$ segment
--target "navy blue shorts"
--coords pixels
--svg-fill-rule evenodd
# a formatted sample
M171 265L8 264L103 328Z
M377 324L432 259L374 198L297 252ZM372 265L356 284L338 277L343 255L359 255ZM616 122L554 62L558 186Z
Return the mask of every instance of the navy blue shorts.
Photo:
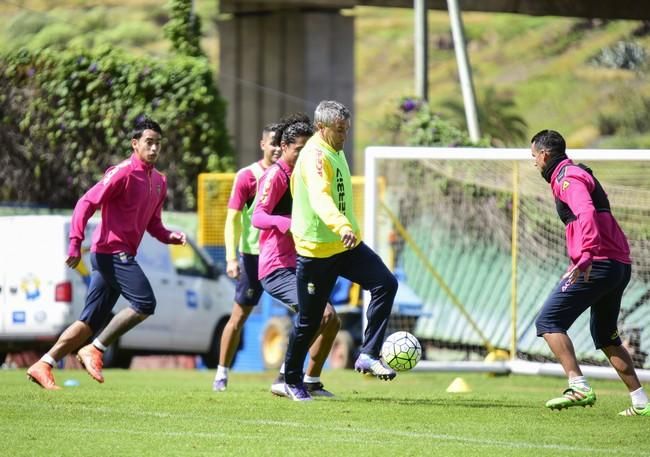
M153 290L146 276L133 256L125 253L111 254L90 253L92 271L84 308L79 319L89 325L94 333L102 329L121 293L129 302L132 309L141 314L151 315L155 312L156 302Z
M583 275L575 283L565 288L566 278L560 281L545 302L535 323L538 337L548 333L566 333L573 323L586 309L591 308L590 329L592 338L597 349L609 346L617 346L621 344L621 340L618 334L617 324L623 292L630 280L631 274L631 265L612 260L593 261L589 281L585 283Z
M296 275L296 268L280 268L275 270L261 280L264 290L274 298L282 303L294 312L298 311L298 299Z
M240 269L240 275L237 281L236 286L235 302L244 306L256 306L263 292L263 288L261 283L258 278L258 273L259 255L245 254L240 255L239 263Z

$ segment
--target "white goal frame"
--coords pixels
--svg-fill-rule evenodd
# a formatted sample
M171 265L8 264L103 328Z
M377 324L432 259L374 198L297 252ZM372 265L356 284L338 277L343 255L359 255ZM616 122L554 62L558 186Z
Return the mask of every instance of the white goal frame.
M372 249L377 250L377 231L375 218L379 207L376 189L377 175L377 162L382 159L401 160L420 160L424 159L441 160L485 160L530 161L533 168L531 150L524 148L418 147L390 146L370 146L365 149L364 174L365 178L364 197L364 242ZM430 371L468 371L565 376L560 364L531 362L516 359L516 354L511 354L511 360L499 362L445 362L421 361L415 369ZM567 149L567 154L572 160L623 161L650 161L650 150L614 149ZM581 367L587 376L606 379L619 379L612 367L595 367L582 365ZM636 369L637 373L642 381L650 381L650 370ZM366 327L366 309L369 298L367 291L364 295L363 312L363 326L364 332Z

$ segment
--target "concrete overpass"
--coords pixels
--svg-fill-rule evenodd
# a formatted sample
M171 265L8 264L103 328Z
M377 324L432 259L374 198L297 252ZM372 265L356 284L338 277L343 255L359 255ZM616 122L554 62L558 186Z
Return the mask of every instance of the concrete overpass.
M413 8L413 0L220 0L220 11L226 15L219 25L220 37L220 89L228 104L228 123L240 167L260 157L259 138L264 125L294 111L302 111L312 116L316 104L323 99L337 99L352 108L354 99L354 16L341 14L341 10L364 6ZM644 0L460 0L462 11L498 12L595 18L650 20L650 10ZM427 0L427 9L447 10L447 0ZM352 141L347 144L348 159L352 161Z

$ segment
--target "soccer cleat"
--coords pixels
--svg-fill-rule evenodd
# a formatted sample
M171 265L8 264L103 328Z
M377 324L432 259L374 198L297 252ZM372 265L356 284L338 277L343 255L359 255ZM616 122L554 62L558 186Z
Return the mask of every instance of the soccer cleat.
M303 383L297 384L285 384L285 392L287 397L295 401L311 401L312 397L306 389Z
M391 380L396 377L396 372L391 368L384 365L381 360L372 357L364 354L361 354L356 361L354 367L357 372L374 376L382 380Z
M47 390L61 390L60 386L56 385L51 366L45 362L39 360L39 361L33 364L27 371L27 378Z
M650 403L648 404L647 404L645 408L640 408L633 406L629 407L623 411L617 414L620 416L650 416Z
M324 385L320 382L305 382L304 384L306 389L312 397L322 397L331 398L335 396L334 394L324 388Z
M212 390L216 392L222 392L226 391L227 387L228 379L226 378L222 378L220 379L216 379L213 381Z
M593 406L596 401L596 395L592 388L585 389L581 387L574 385L565 390L562 397L552 399L546 402L546 407L552 410L556 409L559 410L575 406Z
M280 373L276 379L272 383L270 391L274 395L282 397L288 397L285 388L285 381L284 374Z
M92 344L89 344L78 350L76 358L85 369L91 377L100 383L104 383L104 378L101 371L103 366L103 353Z

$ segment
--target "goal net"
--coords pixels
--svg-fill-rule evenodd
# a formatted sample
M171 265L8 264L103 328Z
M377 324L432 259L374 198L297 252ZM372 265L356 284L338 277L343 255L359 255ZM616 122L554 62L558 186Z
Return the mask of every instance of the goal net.
M482 361L487 354L507 354L514 359L542 362L556 361L543 339L536 336L535 319L545 299L568 266L563 225L557 215L549 186L534 167L529 149L516 149L371 147L366 150L365 241L402 274L404 283L423 301L422 311L411 330L422 341L428 359ZM567 155L576 161L588 164L608 193L613 213L628 236L633 258L633 273L622 302L619 330L638 367L650 367L647 354L650 349L650 201L650 151L610 150L569 150ZM589 331L589 312L584 312L569 331L581 364L605 366L607 362L603 354L594 348ZM383 192L374 188L379 181Z

